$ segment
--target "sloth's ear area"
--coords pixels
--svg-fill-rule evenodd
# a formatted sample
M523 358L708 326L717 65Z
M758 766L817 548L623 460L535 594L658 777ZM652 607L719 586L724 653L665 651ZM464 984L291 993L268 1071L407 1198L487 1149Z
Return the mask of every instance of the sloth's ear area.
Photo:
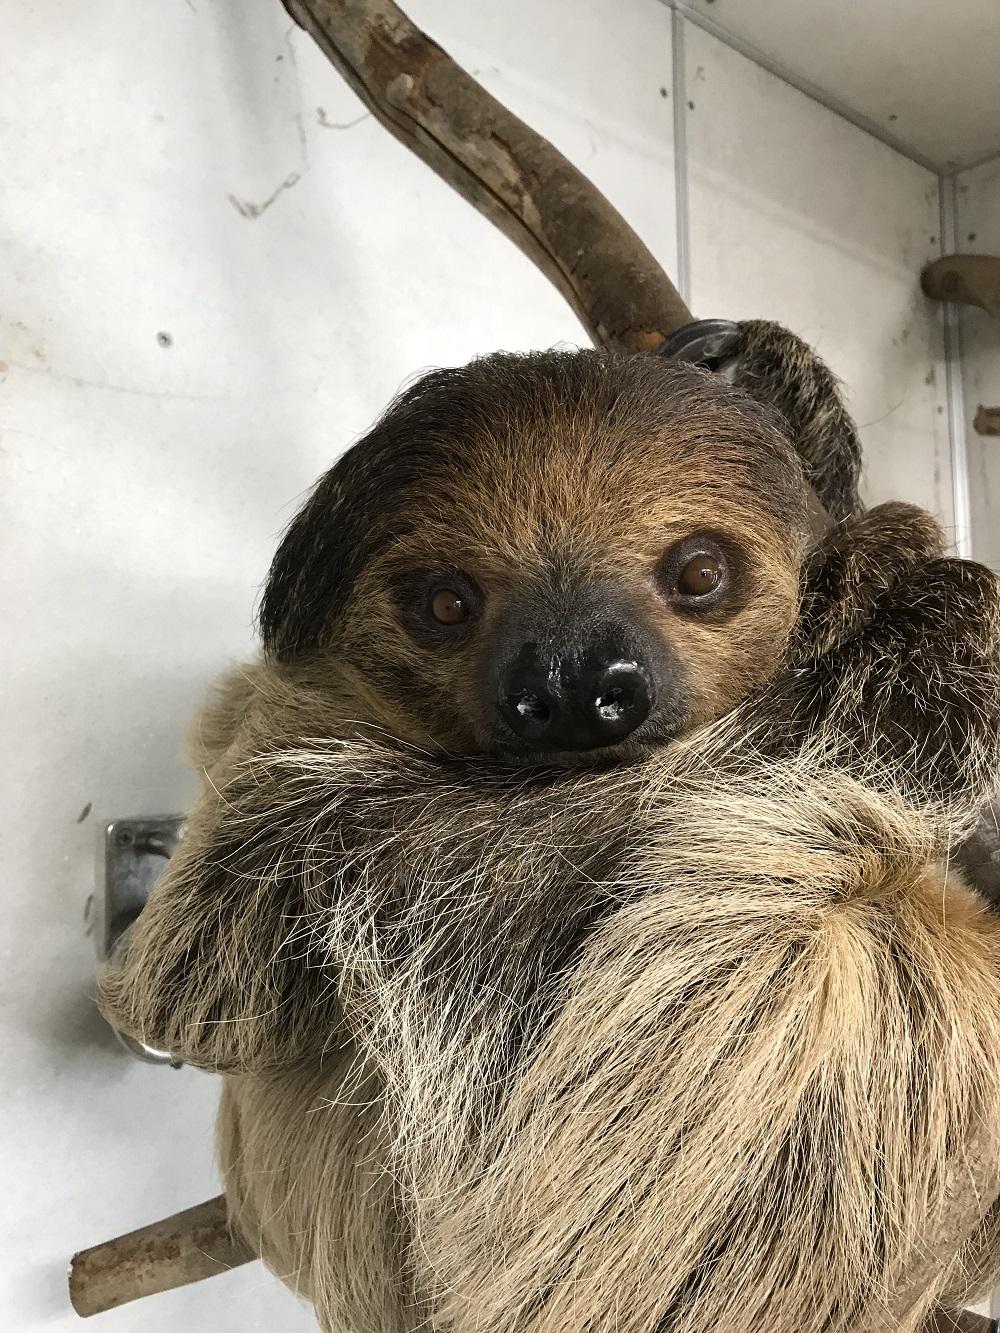
M858 491L862 453L856 428L844 405L839 382L827 366L805 342L783 326L769 321L745 321L703 320L686 326L672 335L660 350L662 354L694 363L719 374L753 398L780 413L802 462L807 478L825 509L836 520L844 520L862 511Z
M388 543L395 529L401 498L420 463L419 453L399 448L388 432L379 427L348 451L317 483L310 497L286 531L274 557L259 606L258 623L266 653L282 662L309 654L320 648L346 603L361 572Z
M259 609L258 621L265 652L280 660L289 660L318 648L328 624L342 609L367 557L363 506L347 504L344 472L350 472L345 459L327 472L316 485L309 499L287 529L272 561Z
M303 656L320 649L346 604L361 573L402 530L404 502L413 487L425 479L438 460L440 439L455 431L456 414L448 406L466 374L461 370L439 370L430 372L401 392L370 431L327 471L285 533L272 563L259 606L258 621L265 651L280 662Z

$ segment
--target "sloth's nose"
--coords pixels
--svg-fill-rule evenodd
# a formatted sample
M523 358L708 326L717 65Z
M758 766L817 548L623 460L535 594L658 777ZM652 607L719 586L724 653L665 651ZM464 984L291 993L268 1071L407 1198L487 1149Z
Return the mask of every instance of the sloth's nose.
M522 742L540 750L592 750L620 743L646 720L653 706L653 688L650 674L644 663L631 657L593 658L539 654L534 644L525 646L500 680L499 707L506 724Z

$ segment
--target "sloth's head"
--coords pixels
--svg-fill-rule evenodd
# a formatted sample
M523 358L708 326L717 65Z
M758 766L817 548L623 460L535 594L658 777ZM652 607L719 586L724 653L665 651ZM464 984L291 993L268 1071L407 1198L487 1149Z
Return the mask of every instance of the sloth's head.
M567 763L633 757L729 710L774 671L797 613L799 569L809 538L809 495L793 445L766 408L709 373L659 358L582 352L491 356L462 369L432 372L400 396L375 427L324 476L282 540L263 596L260 618L266 653L280 666L329 689L345 720L378 725L401 739L464 753L487 752L522 762Z

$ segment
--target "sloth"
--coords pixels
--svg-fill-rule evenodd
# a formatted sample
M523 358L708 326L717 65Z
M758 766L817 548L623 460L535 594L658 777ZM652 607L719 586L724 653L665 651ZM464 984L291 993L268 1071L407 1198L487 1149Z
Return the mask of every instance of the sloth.
M218 1144L232 1224L285 1282L310 1300L328 1333L705 1333L718 1328L775 1333L913 1333L936 1308L953 1309L1000 1271L1000 924L949 862L1000 777L1000 592L989 570L947 557L938 524L908 505L860 506L858 438L827 367L786 329L753 321L739 326L725 376L664 358L586 352L496 356L419 380L322 479L280 543L261 602L262 658L227 678L192 730L192 753L205 782L183 841L99 993L103 1012L118 1028L224 1077Z

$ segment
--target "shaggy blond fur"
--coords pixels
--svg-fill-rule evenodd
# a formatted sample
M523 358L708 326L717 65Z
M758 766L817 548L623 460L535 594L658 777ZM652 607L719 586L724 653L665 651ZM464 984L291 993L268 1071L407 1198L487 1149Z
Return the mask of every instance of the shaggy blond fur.
M308 1297L329 1333L711 1333L910 1333L937 1302L951 1307L999 1271L994 1200L1000 1192L1000 924L948 867L948 855L1000 778L1000 596L987 570L940 558L940 535L925 515L896 505L845 521L803 565L799 612L776 671L722 717L628 764L600 771L521 770L488 755L458 757L368 730L332 659L263 663L234 675L200 723L195 746L207 781L184 842L141 917L126 961L102 986L103 1010L120 1027L201 1067L226 1072L219 1145L234 1222L284 1280Z

